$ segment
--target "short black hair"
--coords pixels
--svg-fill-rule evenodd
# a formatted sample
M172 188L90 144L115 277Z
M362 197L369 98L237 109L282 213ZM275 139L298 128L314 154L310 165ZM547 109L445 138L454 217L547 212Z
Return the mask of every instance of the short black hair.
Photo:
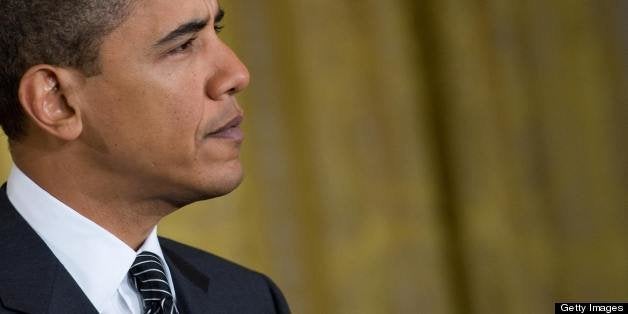
M99 49L103 38L123 22L131 10L131 4L136 0L0 0L0 125L10 140L16 140L25 135L26 116L19 102L18 91L21 78L30 67L39 64L47 64L77 69L88 75L99 74Z

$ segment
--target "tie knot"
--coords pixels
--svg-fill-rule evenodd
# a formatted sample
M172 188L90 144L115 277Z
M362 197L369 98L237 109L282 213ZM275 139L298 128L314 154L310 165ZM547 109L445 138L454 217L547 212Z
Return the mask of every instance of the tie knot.
M142 297L145 309L145 313L178 313L173 298L165 271L159 256L151 252L145 251L139 253L129 271L130 277L135 287Z

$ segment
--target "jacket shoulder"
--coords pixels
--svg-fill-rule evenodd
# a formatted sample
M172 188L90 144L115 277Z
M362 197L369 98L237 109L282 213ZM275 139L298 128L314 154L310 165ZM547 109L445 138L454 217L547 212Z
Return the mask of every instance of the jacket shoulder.
M268 299L273 305L274 313L290 313L287 303L282 293L272 280L265 275L218 256L176 241L167 238L159 237L160 244L164 253L172 259L178 259L177 264L186 268L188 273L199 272L197 275L192 274L188 277L197 279L205 277L209 278L212 283L223 288L214 292L219 299L227 300L232 299ZM200 285L207 283L197 283Z
M163 237L159 237L160 244L165 254L169 253L173 253L180 257L184 258L186 261L205 274L211 276L223 273L227 273L233 275L250 276L255 277L264 275L231 261L200 249Z

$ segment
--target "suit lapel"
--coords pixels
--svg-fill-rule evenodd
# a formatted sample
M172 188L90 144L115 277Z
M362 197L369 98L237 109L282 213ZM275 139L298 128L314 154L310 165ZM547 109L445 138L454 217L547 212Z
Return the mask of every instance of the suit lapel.
M76 313L97 314L98 312L91 302L83 292L68 272L61 266L59 271L56 272L57 276L52 288L52 293L50 305L48 313L56 313L60 314L65 313Z
M177 300L177 305L181 313L194 314L215 313L215 306L211 304L208 292L209 284L209 278L171 250L164 246L162 241L162 249L172 277Z
M19 214L10 203L6 194L6 184L0 190L0 299L3 306L10 309L32 314L47 313L98 313L73 279L43 241Z

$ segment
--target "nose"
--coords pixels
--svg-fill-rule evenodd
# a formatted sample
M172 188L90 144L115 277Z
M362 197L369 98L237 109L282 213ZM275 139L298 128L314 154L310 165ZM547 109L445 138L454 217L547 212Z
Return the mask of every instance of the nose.
M220 41L213 51L209 53L214 60L211 64L215 67L213 74L207 85L207 95L214 100L219 100L236 94L244 89L248 86L250 79L249 71L246 67L231 49L224 43Z

